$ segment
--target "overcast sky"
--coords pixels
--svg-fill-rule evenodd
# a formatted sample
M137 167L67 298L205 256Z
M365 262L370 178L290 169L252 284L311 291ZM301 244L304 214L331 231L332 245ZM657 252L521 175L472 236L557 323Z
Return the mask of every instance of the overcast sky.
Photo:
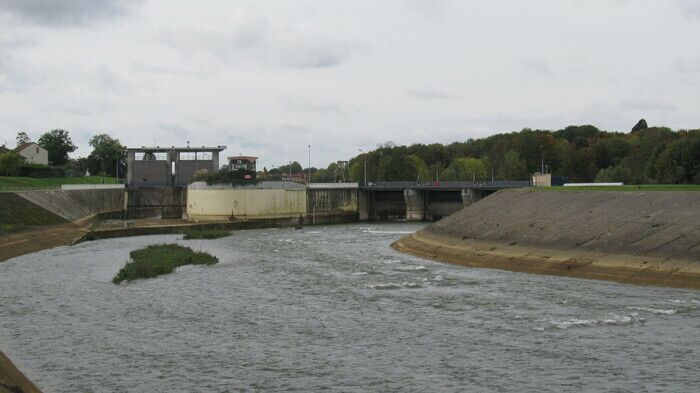
M325 166L387 141L403 144L459 141L527 127L557 129L570 124L591 123L603 129L627 131L643 116L651 124L675 128L700 128L700 0L652 0L449 1L445 0L343 1L0 0L0 144L14 145L17 131L27 131L35 141L47 129L68 129L79 149L73 156L89 155L88 137L107 132L128 146L156 145L228 145L226 156L239 153L261 156L261 164L269 168L295 159L306 165L308 144L312 144L312 166Z

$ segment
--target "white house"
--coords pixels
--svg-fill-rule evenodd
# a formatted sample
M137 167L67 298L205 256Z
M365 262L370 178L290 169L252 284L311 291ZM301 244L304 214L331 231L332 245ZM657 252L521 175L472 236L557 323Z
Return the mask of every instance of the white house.
M37 164L48 165L48 151L37 144L33 142L29 142L21 145L14 150L21 156L25 159L25 162L30 163Z

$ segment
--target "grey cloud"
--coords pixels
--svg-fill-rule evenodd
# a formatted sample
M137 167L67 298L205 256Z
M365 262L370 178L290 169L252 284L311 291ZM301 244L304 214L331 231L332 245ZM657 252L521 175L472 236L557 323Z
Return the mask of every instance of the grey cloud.
M267 21L259 18L239 18L219 25L175 26L160 31L159 36L162 41L188 57L197 54L206 53L214 56L222 60L236 60L243 50L251 50L264 46L266 39Z
M524 65L525 70L529 73L548 78L553 78L555 75L549 65L542 61L533 59L525 60Z
M430 89L404 89L404 94L409 97L414 99L423 100L453 99L458 97L442 91Z
M312 68L322 68L333 67L339 65L350 58L350 52L347 45L330 41L324 42L318 42L308 41L306 42L295 42L284 44L279 61L280 65L286 67L303 69Z
M671 111L675 111L679 109L677 105L671 102L658 100L639 100L635 99L635 100L624 101L619 104L620 109L624 109L642 111L660 111L664 112Z
M98 20L117 18L130 14L143 3L143 0L18 0L1 0L0 5L0 14L5 14L18 19L36 24L54 27L67 26L80 26L89 24Z
M678 71L684 73L700 73L700 59L678 59L674 64L674 68Z
M407 8L418 13L429 20L436 22L442 22L445 20L450 3L446 0L405 0L403 5Z
M691 18L695 18L700 19L700 3L696 0L677 0L678 5L681 12L684 16Z

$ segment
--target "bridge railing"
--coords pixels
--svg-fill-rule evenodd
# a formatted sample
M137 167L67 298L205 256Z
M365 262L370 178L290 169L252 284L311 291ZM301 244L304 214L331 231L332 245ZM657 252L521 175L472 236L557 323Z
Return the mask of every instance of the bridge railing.
M444 188L492 188L496 189L505 188L518 188L527 187L531 185L530 181L526 180L522 181L514 181L509 180L505 181L480 181L476 182L468 181L451 181L429 182L401 181L391 181L371 183L366 188L387 189L412 188L433 188L437 189Z

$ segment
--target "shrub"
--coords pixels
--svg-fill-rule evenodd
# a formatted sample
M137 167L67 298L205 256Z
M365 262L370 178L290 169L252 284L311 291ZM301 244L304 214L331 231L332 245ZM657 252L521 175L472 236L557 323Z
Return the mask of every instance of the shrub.
M217 258L205 252L196 252L189 248L174 244L162 244L160 245L152 245L142 249L135 250L130 253L131 261L126 264L117 274L113 279L113 283L118 284L126 280L132 280L142 278L152 278L161 275L170 273L180 266L192 264L199 264L212 265L218 262Z
M234 170L222 169L215 173L201 172L197 172L194 179L197 181L205 181L208 185L219 184L230 184L234 185L239 184L256 184L259 182L256 178L256 173L257 172L243 169Z
M225 237L230 236L230 231L226 230L192 230L184 233L184 239L188 240L193 239L216 239Z
M10 152L0 153L0 176L16 176L19 174L19 170L23 163L22 157L17 153L13 151L8 151Z
M64 173L63 169L58 167L52 167L44 165L38 164L24 163L19 169L19 176L37 178L42 178L63 177Z

